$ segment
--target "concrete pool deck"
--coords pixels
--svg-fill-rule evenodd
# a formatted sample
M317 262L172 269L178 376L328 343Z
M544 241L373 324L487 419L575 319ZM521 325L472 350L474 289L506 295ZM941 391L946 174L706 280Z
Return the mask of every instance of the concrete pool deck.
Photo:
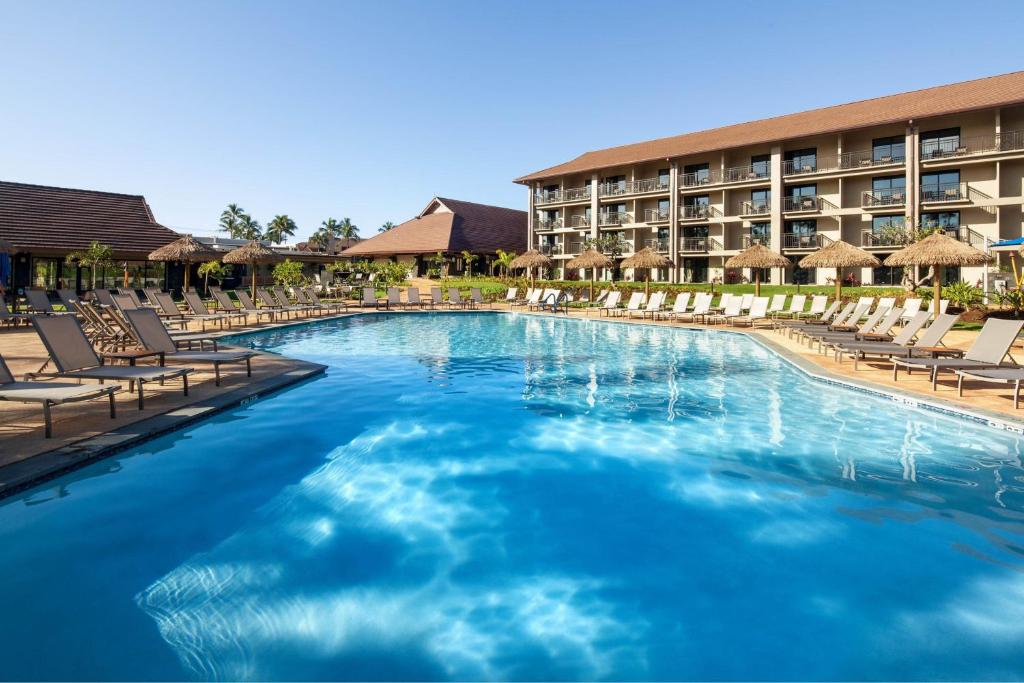
M90 401L53 408L54 437L44 440L40 406L0 401L0 497L222 411L322 374L325 366L263 352L253 359L253 377L247 379L241 369L226 366L221 387L215 387L212 371L196 370L190 382L190 396L182 396L180 381L147 389L146 410L137 410L134 395L122 390L117 396L118 418L110 420L106 401ZM1024 411L1013 411L1012 388L1003 385L969 384L963 398L957 398L954 374L941 375L938 392L932 392L927 373L903 374L898 382L891 380L891 364L862 361L857 372L849 360L841 364L771 330L715 326L710 329L748 334L815 378L873 392L893 396L899 401L951 412L965 413L974 419L1003 428L1024 431ZM0 331L0 351L16 376L39 369L47 355L33 328ZM566 315L515 310L518 315L598 320L617 324L708 329L708 326L623 318L608 318L575 310ZM261 331L362 314L374 315L379 311L354 309L351 313L217 331L222 336ZM967 348L977 333L957 330L947 335L947 346ZM490 311L508 312L508 307L496 303ZM400 313L417 316L418 310Z

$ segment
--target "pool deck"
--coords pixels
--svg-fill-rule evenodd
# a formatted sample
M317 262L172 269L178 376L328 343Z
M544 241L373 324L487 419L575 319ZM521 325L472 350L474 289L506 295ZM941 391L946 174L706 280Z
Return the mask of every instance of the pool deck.
M117 419L109 419L107 401L88 401L53 408L53 438L43 439L42 411L38 405L0 401L0 497L222 411L248 402L324 373L325 366L262 352L252 360L253 378L247 378L240 367L224 366L222 386L216 388L212 372L197 368L191 377L189 397L183 396L180 382L169 382L165 387L147 387L146 409L138 411L134 395L122 390L117 396ZM1010 386L971 383L962 398L957 397L955 374L940 375L938 391L932 392L927 373L901 374L898 383L891 379L891 363L862 361L855 372L852 361L838 362L771 330L716 326L711 328L750 335L810 375L819 379L893 397L897 400L943 411L958 412L998 427L1024 431L1024 410L1014 411ZM47 355L36 333L30 328L0 330L0 351L16 376L39 369ZM612 319L578 311L566 315L515 310L519 315L581 319L623 324L709 329L705 326L617 317ZM222 336L308 323L303 318L284 323L256 325L217 332ZM967 348L977 333L955 330L946 337L947 346ZM376 310L316 318L312 321L342 318L355 314L376 314ZM491 310L508 312L508 307L496 303Z

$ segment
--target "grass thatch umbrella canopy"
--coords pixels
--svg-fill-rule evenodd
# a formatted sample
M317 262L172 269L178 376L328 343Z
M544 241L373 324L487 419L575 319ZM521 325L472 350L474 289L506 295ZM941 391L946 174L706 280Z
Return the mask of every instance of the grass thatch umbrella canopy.
M989 263L992 259L990 255L949 236L942 232L935 232L921 240L913 243L887 257L883 263L887 266L927 266L934 267L933 283L934 289L934 315L938 316L940 308L942 269L946 266L962 266L983 265Z
M614 262L608 256L600 252L595 249L591 248L566 263L566 268L573 269L590 269L590 297L589 299L592 303L594 299L594 282L597 269L611 266Z
M229 252L223 256L223 262L231 264L249 264L251 271L251 282L252 296L256 297L256 265L263 263L273 263L283 260L280 255L262 244L257 240L253 240L245 245Z
M621 267L625 268L640 269L646 269L645 282L645 292L649 297L650 269L655 268L669 267L673 265L671 261L666 257L658 253L649 247L645 247L638 252L622 261Z
M548 257L535 249L531 249L514 259L509 266L512 269L524 268L528 270L531 278L531 288L535 285L533 269L538 267L545 268L552 266L552 260Z
M146 257L151 261L182 262L185 266L183 291L188 291L189 286L190 264L220 259L220 253L212 248L197 241L190 235L186 234L179 239L155 250Z
M872 254L842 240L838 240L821 249L801 259L798 265L802 268L837 268L835 283L835 297L837 301L841 298L842 268L869 267L878 267L882 262Z
M755 244L725 261L725 268L749 268L754 269L755 283L755 296L760 296L761 274L760 269L778 267L783 268L791 266L791 260L775 252L760 244Z

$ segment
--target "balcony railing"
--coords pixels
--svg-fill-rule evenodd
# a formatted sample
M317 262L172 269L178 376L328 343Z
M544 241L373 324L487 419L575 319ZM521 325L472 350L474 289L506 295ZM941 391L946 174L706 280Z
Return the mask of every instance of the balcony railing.
M922 161L951 158L972 155L1020 150L1024 149L1024 131L1004 131L999 134L995 134L940 140L927 140L921 142L920 147Z
M591 223L589 216L580 214L576 214L571 216L571 221L570 225L573 227L577 227L582 228L590 227Z
M814 195L805 195L801 196L791 196L783 198L783 212L816 212L821 210L823 205L823 200L820 196Z
M670 217L670 213L668 209L662 209L650 208L645 210L645 222L651 223L652 222L661 222L668 221Z
M535 193L535 204L547 204L562 201L562 190L541 191Z
M756 244L764 246L770 246L770 236L766 235L756 235L744 234L742 240L742 248L746 249Z
M721 172L715 168L701 171L681 174L679 177L679 183L680 187L697 187L721 182Z
M804 249L813 249L825 247L832 243L833 239L821 234L814 233L810 234L784 234L782 248L791 250Z
M713 206L701 204L685 205L679 207L679 215L681 220L701 220L710 218L716 216L721 215L721 212Z
M685 237L680 239L680 251L688 253L704 253L722 250L722 245L718 240L708 237Z
M788 176L809 174L881 166L904 163L905 159L901 156L881 156L875 159L872 150L861 150L837 155L821 156L809 161L800 161L788 160L783 162L783 175Z
M627 212L603 212L599 214L598 226L609 226L633 223L633 218L631 213Z
M722 181L727 183L767 179L771 177L770 168L767 164L757 164L759 165L743 166L725 169L724 175Z
M961 182L957 183L948 183L924 186L921 190L921 201L933 203L950 202L960 202L967 201L970 195L970 190L966 182Z
M770 201L764 200L753 200L751 201L742 201L740 208L740 215L745 216L762 215L769 214L771 209L770 205Z
M538 251L542 254L550 256L558 255L562 254L563 245L559 243L554 244L544 244L538 245Z
M563 247L563 254L568 255L580 255L583 251L584 243L580 241L566 242Z
M555 219L538 219L536 225L538 230L551 230L563 228L563 222L561 218L557 218Z
M662 238L648 238L643 241L643 246L646 248L650 248L659 252L669 252L669 240L666 236Z
M900 188L896 189L880 189L862 192L861 204L862 208L901 206L906 203L906 193L905 189Z
M615 183L608 183L599 185L599 196L615 196L656 192L666 192L670 189L669 178L662 176L658 177L631 181L626 181Z
M861 234L861 247L903 247L911 242L911 233L901 226L894 226L890 229L879 231L868 229L863 230ZM942 232L958 241L978 247L984 247L985 238L982 234L965 225L964 226L943 228Z
M568 188L561 191L561 199L555 201L578 201L589 200L592 195L592 189L590 184L580 187Z

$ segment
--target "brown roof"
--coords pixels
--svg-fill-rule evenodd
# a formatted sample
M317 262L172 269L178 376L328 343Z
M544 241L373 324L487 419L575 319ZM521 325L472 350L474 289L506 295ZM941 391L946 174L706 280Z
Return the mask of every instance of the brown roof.
M568 162L517 178L515 182L523 183L570 173L595 170L612 166L671 158L730 148L906 121L1024 102L1024 70L1002 75L886 96L681 135L588 152Z
M465 250L475 253L493 253L498 249L521 252L527 245L527 212L512 209L438 197L432 200L420 215L385 232L361 241L343 252L342 256L351 256L434 253L438 251L453 253ZM449 211L438 210L446 207Z
M20 251L62 254L87 247L94 240L110 246L118 256L138 255L144 258L146 254L181 237L178 233L157 223L143 196L44 186L0 181L0 237L9 240Z

